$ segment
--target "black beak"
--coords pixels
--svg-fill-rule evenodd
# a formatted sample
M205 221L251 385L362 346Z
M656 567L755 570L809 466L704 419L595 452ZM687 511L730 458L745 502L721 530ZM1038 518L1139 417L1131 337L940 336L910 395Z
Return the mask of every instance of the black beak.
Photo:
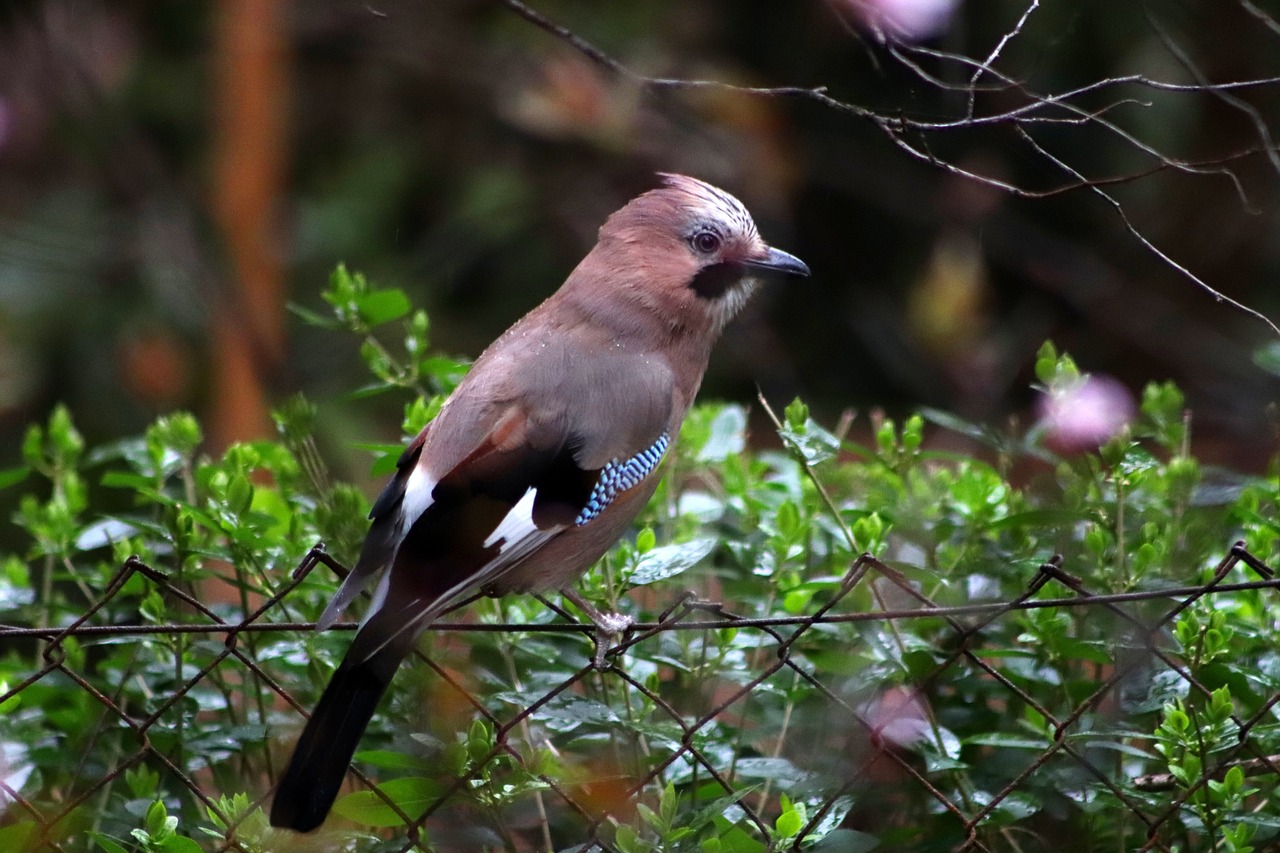
M743 265L754 268L784 273L789 275L806 277L810 275L810 268L798 258L788 253L775 248L769 247L764 258L752 258L742 261Z

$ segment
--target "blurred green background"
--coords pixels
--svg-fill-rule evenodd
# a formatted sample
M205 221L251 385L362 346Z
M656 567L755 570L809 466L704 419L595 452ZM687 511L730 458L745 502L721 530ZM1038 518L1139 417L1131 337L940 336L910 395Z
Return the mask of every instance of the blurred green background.
M300 389L319 403L323 450L341 476L366 477L369 459L349 442L395 439L401 420L396 401L351 399L363 369L347 339L302 324L284 305L318 306L318 293L338 261L409 293L431 312L434 346L469 357L562 282L608 214L670 170L714 181L748 203L766 239L808 261L812 279L769 285L725 335L703 394L747 401L758 383L771 400L803 395L820 415L931 405L997 425L1034 419L1033 353L1050 336L1082 365L1138 389L1146 380L1172 378L1185 389L1202 458L1258 471L1275 452L1276 338L1263 322L1217 302L1131 234L1109 199L1075 183L1072 172L1097 180L1143 236L1207 284L1273 318L1280 317L1279 161L1271 134L1280 106L1280 4L1259 2L1038 3L978 81L973 72L1028 11L1029 0L948 3L943 0L664 0L605 3L536 0L532 6L641 74L759 86L820 87L855 110L839 110L807 96L756 96L721 87L647 89L612 75L502 2L471 0L136 2L9 2L0 10L0 441L0 465L16 464L23 426L65 400L91 443L137 432L158 413L185 407L199 414L214 445L267 432L267 409ZM891 10L934 19L884 42L873 24ZM1035 99L1080 89L1069 111ZM1021 195L958 175L959 168L1020 188ZM899 117L938 125L891 134Z

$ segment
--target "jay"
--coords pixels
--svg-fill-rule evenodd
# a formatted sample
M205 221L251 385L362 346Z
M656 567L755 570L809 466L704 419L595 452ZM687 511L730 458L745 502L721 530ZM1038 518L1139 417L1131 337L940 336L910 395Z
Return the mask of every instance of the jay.
M604 554L644 506L659 483L657 469L699 388L714 340L751 294L761 271L808 276L804 262L763 242L745 206L728 193L691 177L663 174L661 187L645 192L611 215L599 231L598 241L556 293L512 326L485 350L430 424L406 446L394 476L371 508L371 527L355 565L319 621L319 630L332 626L359 591L380 574L369 610L298 741L271 805L270 824L306 833L325 821L360 739L396 670L426 628L449 607L475 594L563 588Z

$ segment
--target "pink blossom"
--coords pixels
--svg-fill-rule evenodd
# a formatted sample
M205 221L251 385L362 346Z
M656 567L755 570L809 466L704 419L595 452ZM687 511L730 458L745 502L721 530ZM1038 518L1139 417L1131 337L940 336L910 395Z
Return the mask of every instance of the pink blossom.
M1045 445L1061 453L1075 453L1095 449L1119 434L1135 417L1135 405L1131 393L1121 382L1110 376L1091 375L1063 388L1055 389L1043 397L1040 404L1040 424L1044 431Z
M853 14L860 25L874 34L882 40L919 41L934 37L944 32L960 0L832 0L838 6L842 6Z

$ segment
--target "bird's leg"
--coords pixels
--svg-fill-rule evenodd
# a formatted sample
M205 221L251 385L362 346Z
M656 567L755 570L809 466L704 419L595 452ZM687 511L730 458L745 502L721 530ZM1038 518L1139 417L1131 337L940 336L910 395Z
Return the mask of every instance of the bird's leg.
M634 621L631 617L620 613L601 613L574 590L569 587L561 588L561 594L589 617L596 629L594 637L595 651L593 657L593 664L598 671L606 668L604 658L611 639L620 636Z

